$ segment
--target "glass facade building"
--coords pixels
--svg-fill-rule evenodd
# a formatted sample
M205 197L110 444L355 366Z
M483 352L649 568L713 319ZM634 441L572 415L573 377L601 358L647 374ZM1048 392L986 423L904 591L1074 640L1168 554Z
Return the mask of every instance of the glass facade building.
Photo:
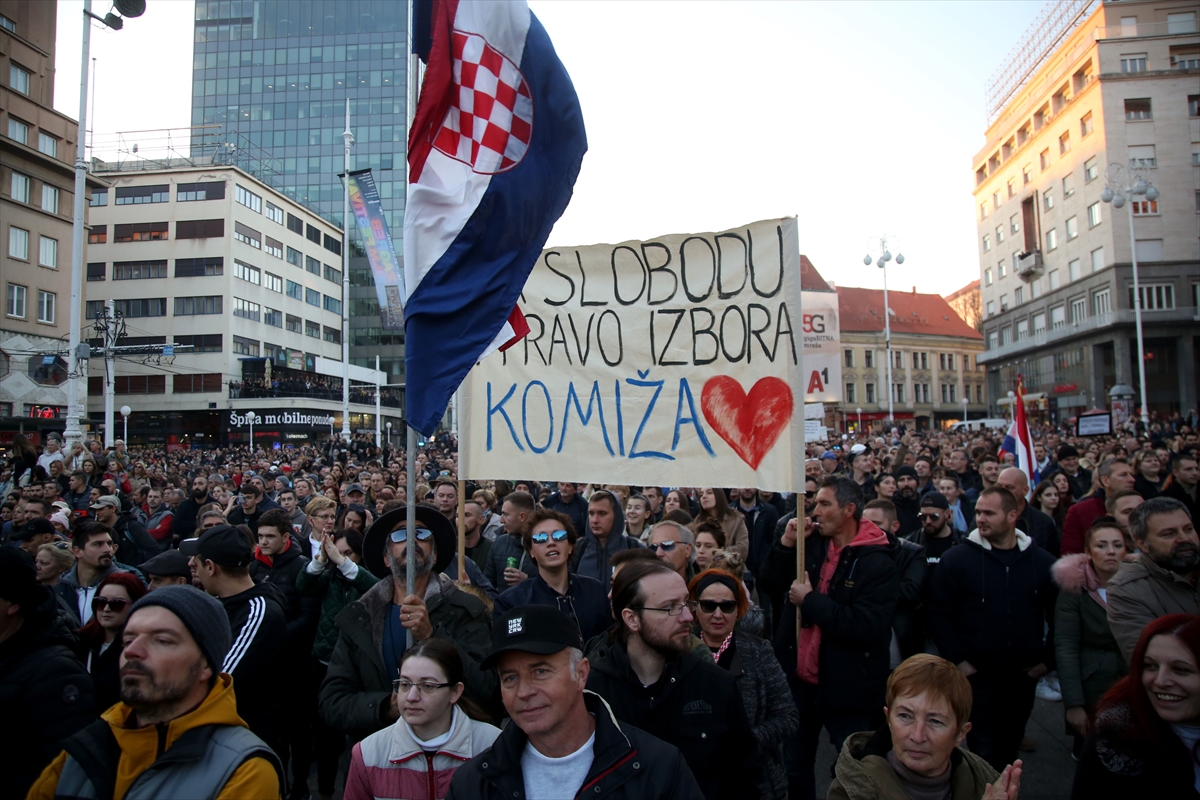
M234 163L341 227L343 210L342 168L345 101L349 98L354 146L351 151L351 169L372 168L398 255L402 255L402 231L405 196L406 4L395 0L195 0L191 147L193 157L212 156L222 163ZM403 333L382 330L372 276L354 225L350 229L350 357L353 364L374 368L376 354L391 381L403 380Z

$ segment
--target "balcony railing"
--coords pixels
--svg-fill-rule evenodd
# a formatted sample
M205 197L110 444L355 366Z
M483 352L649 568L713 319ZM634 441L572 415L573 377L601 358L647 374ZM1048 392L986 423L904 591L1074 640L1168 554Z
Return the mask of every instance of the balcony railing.
M1105 39L1132 38L1193 33L1198 32L1197 20L1194 18L1190 20L1182 20L1101 27L1096 28L1095 35L1096 40Z
M1093 315L1077 322L1070 322L1055 328L1048 328L1034 333L1025 338L980 353L977 361L989 363L1115 325L1133 325L1135 320L1134 309L1124 309L1103 314ZM1196 321L1196 309L1189 307L1161 310L1142 310L1143 325Z
M342 393L340 382L308 381L285 380L268 383L261 380L247 380L242 382L230 381L228 389L230 399L304 398L342 402ZM373 386L352 386L350 390L350 402L365 405L375 405L375 390ZM398 389L385 387L380 390L380 405L395 408L403 408L403 392Z

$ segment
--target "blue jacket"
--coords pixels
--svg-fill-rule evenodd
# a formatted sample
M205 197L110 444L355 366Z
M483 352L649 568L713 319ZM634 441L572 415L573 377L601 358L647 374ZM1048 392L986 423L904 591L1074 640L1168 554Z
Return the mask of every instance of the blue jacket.
M500 616L514 608L526 605L546 605L551 606L574 618L578 625L584 641L605 631L613 622L608 598L605 589L597 580L581 575L568 575L568 594L561 595L546 583L540 574L515 585L505 591L495 600L493 616Z

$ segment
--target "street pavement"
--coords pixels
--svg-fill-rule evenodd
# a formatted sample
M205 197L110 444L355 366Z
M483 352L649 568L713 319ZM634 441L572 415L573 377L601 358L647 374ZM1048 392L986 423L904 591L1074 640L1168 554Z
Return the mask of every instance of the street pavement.
M1034 741L1036 748L1033 752L1022 752L1023 770L1020 794L1021 800L1069 800L1075 771L1075 762L1071 756L1072 740L1065 732L1063 703L1037 699L1025 734ZM817 755L816 772L818 798L826 796L830 782L830 768L836 759L836 752L826 736Z

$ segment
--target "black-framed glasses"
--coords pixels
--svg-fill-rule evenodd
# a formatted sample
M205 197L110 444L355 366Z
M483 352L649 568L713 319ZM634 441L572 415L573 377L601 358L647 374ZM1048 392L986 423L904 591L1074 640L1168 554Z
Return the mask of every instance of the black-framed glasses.
M438 683L431 681L412 682L402 678L393 681L393 692L400 695L407 695L413 687L417 687L422 694L427 695L432 695L440 689L452 687L456 684L449 683Z
M672 552L678 543L672 540L668 540L654 544L649 544L649 548L656 551L660 549L664 552Z
M536 544L544 544L548 542L552 539L556 542L560 542L567 541L569 537L567 531L563 530L558 530L550 532L539 532L531 535L531 541Z
M407 541L408 533L407 527L402 527L390 533L390 540L394 543L404 543ZM431 540L432 532L425 528L416 528L416 539L423 542Z
M724 614L733 614L737 609L737 602L734 600L724 600L720 601L712 600L700 600L695 603L699 610L707 614L714 614L718 608Z
M927 514L921 513L916 516L919 521L936 521L940 519L941 515L940 513L931 513Z
M628 607L632 610L639 611L654 611L666 613L670 616L680 616L684 608L689 607L690 603L674 603L666 607Z
M108 598L101 596L92 598L91 605L93 612L104 610L106 607L110 607L114 613L121 613L130 603L130 601L122 598Z

